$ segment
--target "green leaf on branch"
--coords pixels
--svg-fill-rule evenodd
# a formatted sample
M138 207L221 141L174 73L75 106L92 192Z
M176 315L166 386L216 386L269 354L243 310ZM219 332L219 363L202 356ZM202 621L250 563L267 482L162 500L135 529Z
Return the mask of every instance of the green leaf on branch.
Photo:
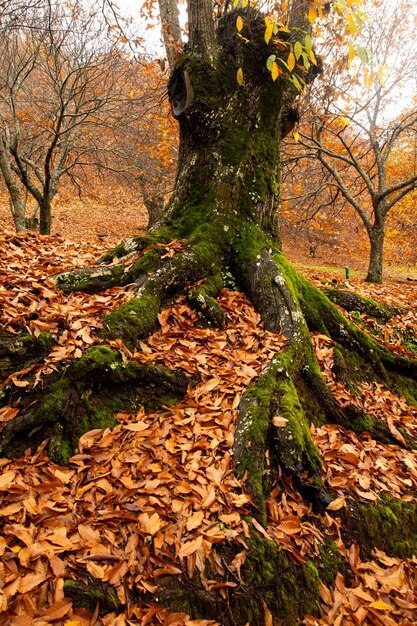
M358 45L356 49L357 54L359 58L363 64L368 64L369 62L369 57L366 48L362 47L363 46Z
M276 60L276 55L270 55L267 60L266 65L267 69L271 72L272 70L272 66L273 64Z
M297 60L299 59L303 52L301 43L298 41L296 41L294 45L294 53Z

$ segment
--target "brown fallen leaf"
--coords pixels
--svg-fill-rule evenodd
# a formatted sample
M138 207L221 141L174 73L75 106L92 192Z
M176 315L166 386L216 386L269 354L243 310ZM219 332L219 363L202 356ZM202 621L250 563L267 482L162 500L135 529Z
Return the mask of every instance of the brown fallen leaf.
M288 423L288 419L285 418L279 415L275 415L272 419L272 424L277 427L286 427Z
M345 496L341 496L341 497L335 499L327 506L327 510L335 511L340 509L344 507L346 504L346 500Z

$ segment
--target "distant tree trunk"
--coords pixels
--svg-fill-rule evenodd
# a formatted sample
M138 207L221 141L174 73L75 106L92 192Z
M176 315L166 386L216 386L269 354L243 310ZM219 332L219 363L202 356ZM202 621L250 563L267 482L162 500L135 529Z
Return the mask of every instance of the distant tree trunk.
M189 45L194 54L209 56L215 53L218 49L218 45L216 41L215 28L213 17L213 4L212 0L199 0L199 2L192 1L188 3L189 30L190 34Z
M2 141L0 139L0 170L9 193L10 203L10 207L16 230L16 232L21 233L26 232L25 212L25 205L22 199L18 181L11 169L9 155Z
M43 197L39 203L39 233L43 235L49 235L51 231L52 220L52 216L51 199L48 197Z
M25 206L21 198L20 191L17 185L13 184L10 186L8 186L10 197L10 207L15 227L17 233L26 233L26 217Z
M372 229L368 231L370 243L370 257L368 271L365 281L374 283L381 284L383 276L383 253L385 234L385 226L384 222L378 221L372 228Z
M144 177L140 175L139 179L139 183L142 195L143 202L146 208L148 215L148 229L152 228L158 221L162 215L164 208L164 195L156 190L152 193Z
M182 40L178 12L178 8L176 0L158 0L162 27L162 31L167 57L170 70L172 71L179 57Z

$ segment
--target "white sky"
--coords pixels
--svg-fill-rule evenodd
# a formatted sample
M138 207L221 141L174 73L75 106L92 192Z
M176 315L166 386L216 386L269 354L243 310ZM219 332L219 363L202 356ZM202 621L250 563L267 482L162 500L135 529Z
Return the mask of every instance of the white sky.
M140 16L140 11L143 4L142 0L116 0L117 5L120 7L121 13L129 17L133 18L138 25L139 30L138 35L145 38L149 44L146 51L150 54L154 54L157 56L164 56L165 52L161 40L161 35L159 26L157 20L155 22L155 29L146 29L149 23L144 21ZM182 23L186 23L186 7L184 6L180 8L180 19Z

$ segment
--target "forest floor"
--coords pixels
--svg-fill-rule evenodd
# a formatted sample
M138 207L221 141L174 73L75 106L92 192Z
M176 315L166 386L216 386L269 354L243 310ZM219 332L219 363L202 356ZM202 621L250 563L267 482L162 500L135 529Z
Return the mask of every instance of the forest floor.
M111 431L94 430L80 438L79 449L66 468L52 463L45 452L46 443L17 460L0 459L0 558L0 623L11 626L54 625L73 626L144 624L208 626L216 622L190 619L186 614L169 615L159 604L141 602L139 598L157 592L159 577L169 574L191 576L197 571L204 587L226 599L240 583L247 552L247 516L251 517L250 500L235 477L231 452L235 419L241 394L283 344L282 336L263 330L259 317L242 294L223 289L220 302L231 320L224 330L199 328L197 317L181 297L159 316L160 328L132 354L120 341L118 346L126 360L165 363L197 375L199 381L176 406L153 413L118 413L119 425ZM324 514L315 514L284 476L275 485L268 501L268 527L262 528L252 517L252 522L265 537L277 543L299 565L317 557L325 535L333 540L352 573L348 581L339 572L333 585L320 584L320 619L305 615L305 625L370 626L410 626L417 623L417 557L400 560L375 549L371 555L362 555L360 546L344 544L339 514L353 498L375 504L384 492L411 503L417 490L417 451L377 442L365 433L361 437L334 424L310 429L322 456L324 484L337 495ZM96 343L101 313L131 297L131 290L114 288L99 295L59 294L47 283L47 277L64 269L90 264L111 245L144 227L132 212L83 215L79 222L56 217L53 237L39 237L32 233L18 237L0 230L0 324L11 332L23 329L35 334L48 329L58 342L44 361L10 376L6 383L22 390L41 384L61 358L79 358L83 350ZM385 325L375 324L372 334L394 351L413 356L417 343L417 283L392 275L383 286L367 285L355 271L346 282L342 258L334 269L321 267L322 259L311 259L297 248L288 254L317 286L335 284L404 310ZM333 344L327 337L313 336L317 357L333 394L342 403L348 399L388 424L395 438L399 425L415 436L417 410L376 383L363 383L362 397L353 396L333 374ZM114 587L125 610L100 617L74 605L63 593L64 578L83 578L81 573ZM221 545L239 547L231 564L221 560ZM0 408L0 425L19 414L15 406ZM207 579L203 563L207 558L216 577ZM273 625L268 607L264 605L265 625Z
M144 233L147 225L147 214L135 191L124 188L118 188L113 191L106 189L96 195L76 199L67 191L59 195L54 205L54 216L50 234L60 236L67 240L91 242L103 241L107 248L129 237ZM337 278L345 276L345 266L349 267L350 275L357 278L362 278L366 275L367 265L367 252L353 249L348 252L343 248L336 245L318 244L314 258L309 253L310 245L304 237L299 239L293 235L283 238L283 246L288 257L299 269L325 271L330 268ZM385 279L389 281L411 278L417 280L417 267L410 264L399 264L387 262L385 266ZM13 231L13 224L8 203L4 197L0 195L0 230Z

